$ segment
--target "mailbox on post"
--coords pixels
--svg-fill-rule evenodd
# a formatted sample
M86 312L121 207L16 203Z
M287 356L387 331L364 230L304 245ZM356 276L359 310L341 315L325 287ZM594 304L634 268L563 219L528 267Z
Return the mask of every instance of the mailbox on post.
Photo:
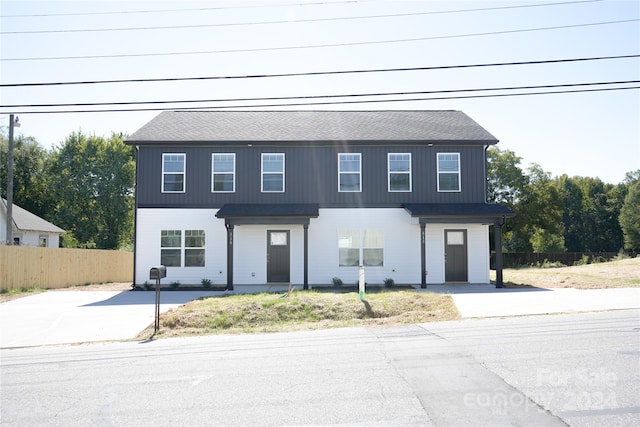
M149 275L149 279L155 280L159 280L163 278L166 278L166 267L163 265L159 265L161 266L151 267Z
M149 274L149 280L156 280L156 285L155 287L156 293L155 316L154 333L158 332L160 324L160 281L162 278L166 278L166 268L164 265L160 265L151 268Z

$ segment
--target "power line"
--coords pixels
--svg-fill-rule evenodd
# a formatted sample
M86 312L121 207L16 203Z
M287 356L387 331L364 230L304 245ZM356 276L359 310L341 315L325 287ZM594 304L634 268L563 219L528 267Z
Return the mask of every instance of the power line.
M416 16L459 13L500 10L508 9L563 5L594 2L603 0L584 0L580 1L536 4L512 6L491 7L481 8L438 11L418 12L387 14L339 17L286 20L258 21L233 23L201 24L159 26L135 27L107 28L73 29L45 30L5 31L0 31L1 35L40 34L66 33L101 32L132 31L166 30L173 29L186 29L222 27L264 25L336 21L373 19Z
M13 83L5 84L0 84L0 87L23 87L46 86L82 85L105 84L129 83L169 82L184 81L215 80L249 79L266 78L313 76L391 72L419 71L472 68L506 66L531 65L562 63L617 59L639 58L640 54L633 54L631 55L625 55L579 58L575 58L531 61L452 65L417 67L385 68L381 69L350 70L334 71L303 72L299 73L284 73L252 75L212 76L186 77L164 78L130 79L98 80L90 81Z
M465 92L494 91L532 90L533 89L547 89L569 87L613 85L640 83L640 79L639 80L597 82L545 85L506 87L478 88L428 91L411 91L357 94L319 95L276 97L233 98L215 99L190 100L152 101L128 101L110 102L76 103L38 104L23 104L3 105L2 108L48 107L73 107L96 106L113 106L130 105L163 104L204 103L259 101L308 99L337 98L360 97L399 96L422 94L452 93Z
M418 101L497 97L531 95L574 93L619 90L640 89L640 85L635 86L594 88L587 89L550 91L546 89L627 84L639 84L640 80L630 80L632 81L579 83L568 84L491 88L481 88L427 91L378 93L364 94L323 95L303 96L223 99L215 100L185 100L163 101L129 102L97 103L50 104L12 105L3 106L3 108L67 107L108 106L120 106L149 104L153 105L166 104L228 102L267 101L300 100L335 98L350 98L400 96L434 94L444 94L466 92L506 91L544 89L544 91L496 94L467 95L455 96L386 99L309 102L264 104L210 106L169 107L173 110L247 108L295 106L314 105L329 105L344 104ZM70 110L13 111L12 114L31 114L109 112L164 111L166 107L145 107L143 108L111 109Z
M286 3L266 5L261 4L245 6L224 6L212 7L190 8L160 9L155 9L124 11L83 12L55 13L3 15L2 18L48 17L69 16L113 15L124 14L140 14L163 13L171 13L180 12L199 11L222 10L240 9L267 8L295 6L297 7L302 6L331 5L371 2L380 0L347 0L333 2L327 1L300 3ZM592 0L595 1L603 1L601 0Z
M379 44L401 43L456 38L486 36L562 29L617 24L640 21L640 18L633 19L569 25L498 31L439 36L388 40L342 43L309 45L274 47L220 50L206 51L178 52L153 53L131 54L97 55L75 56L41 57L15 58L8 58L0 59L0 61L25 61L48 60L67 60L90 59L119 58L167 56L190 55L218 54L223 53L237 53L290 50L356 46Z

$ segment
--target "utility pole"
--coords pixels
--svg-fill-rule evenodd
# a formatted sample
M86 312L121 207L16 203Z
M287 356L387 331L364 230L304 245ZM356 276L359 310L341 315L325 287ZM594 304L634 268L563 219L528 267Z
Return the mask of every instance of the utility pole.
M8 149L7 163L7 213L6 236L6 245L13 245L13 220L12 216L13 204L13 183L14 161L13 157L14 145L13 141L14 135L14 127L20 127L19 119L12 114L10 114Z

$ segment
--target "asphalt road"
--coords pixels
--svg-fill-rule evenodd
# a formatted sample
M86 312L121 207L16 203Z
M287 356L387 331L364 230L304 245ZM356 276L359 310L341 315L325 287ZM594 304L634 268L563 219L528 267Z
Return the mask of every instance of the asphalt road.
M0 350L1 426L34 426L290 425L390 426L469 425L640 425L640 310L621 310L596 313L468 320L387 328L355 328L267 335L199 337L142 342L131 342Z

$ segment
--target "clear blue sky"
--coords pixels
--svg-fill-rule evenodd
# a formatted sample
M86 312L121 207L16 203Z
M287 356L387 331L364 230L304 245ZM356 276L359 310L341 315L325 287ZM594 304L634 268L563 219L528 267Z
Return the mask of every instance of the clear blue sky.
M124 79L246 75L514 62L640 54L640 1L380 1L276 1L172 1L1 1L1 79L2 84ZM44 114L29 111L58 110L62 107L11 108L6 105L186 100L450 90L640 80L640 58L552 64L342 75L201 81L0 88L0 125L7 127L9 112L21 111L18 133L35 137L46 148L57 145L74 131L106 136L113 132L133 133L159 112L80 113ZM523 158L523 167L535 162L554 175L564 174L597 177L612 184L622 181L626 172L640 169L640 88L587 93L287 107L299 109L461 109L498 138L500 148L511 150ZM638 83L616 85L612 87L639 87ZM249 102L198 105L245 105ZM138 29L110 31L85 30L134 28ZM404 15L371 18L375 15Z

